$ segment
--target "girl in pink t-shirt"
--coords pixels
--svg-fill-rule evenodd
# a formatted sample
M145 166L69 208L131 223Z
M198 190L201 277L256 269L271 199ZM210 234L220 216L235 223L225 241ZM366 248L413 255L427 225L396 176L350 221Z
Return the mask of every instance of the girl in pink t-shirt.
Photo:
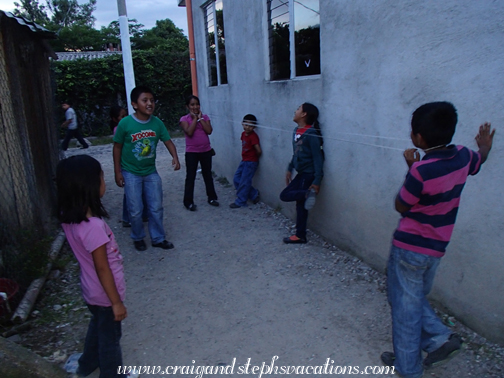
M68 241L81 268L81 284L83 297L92 314L82 355L72 355L66 365L67 371L86 377L99 367L100 377L125 376L117 373L117 368L122 365L122 357L119 343L121 336L121 321L127 317L127 310L123 303L125 292L123 261L112 231L102 218L108 216L101 202L101 198L105 192L105 184L102 170L99 162L88 155L77 155L59 162L56 174L56 180L58 192L58 215Z
M196 211L196 206L193 199L194 195L194 186L198 164L199 162L205 184L208 203L213 206L219 206L217 195L215 191L212 174L212 157L215 153L210 144L209 136L213 130L209 117L201 112L199 97L192 95L187 98L186 103L189 113L180 119L180 125L185 134L186 148L185 156L186 168L186 177L183 203L186 208L191 211Z

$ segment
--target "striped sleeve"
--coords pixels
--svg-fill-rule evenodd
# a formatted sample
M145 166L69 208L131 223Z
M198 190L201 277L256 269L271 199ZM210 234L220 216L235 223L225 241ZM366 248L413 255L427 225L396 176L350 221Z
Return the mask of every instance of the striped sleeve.
M400 201L406 205L411 207L419 202L422 191L424 185L423 180L421 176L415 166L414 164L410 169L406 177L403 185L399 192L398 197Z
M481 156L479 152L474 152L476 151L469 150L470 158L470 162L469 173L470 175L474 175L478 173L480 169L481 165Z

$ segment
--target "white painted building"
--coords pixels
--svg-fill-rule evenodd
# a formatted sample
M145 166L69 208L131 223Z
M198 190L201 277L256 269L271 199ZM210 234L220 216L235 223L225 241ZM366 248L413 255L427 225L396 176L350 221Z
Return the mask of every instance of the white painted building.
M292 152L290 139L293 128L292 116L298 105L307 101L319 106L322 131L325 138L325 175L317 203L309 218L308 227L383 272L399 214L393 208L394 198L408 170L401 152L412 145L409 139L411 113L424 102L449 100L458 108L459 121L453 142L477 149L474 138L481 123L489 120L497 129L496 139L488 160L478 175L468 179L451 243L438 271L432 298L468 325L492 340L504 343L504 263L503 243L504 218L501 194L504 186L503 157L504 147L504 2L488 0L401 1L383 0L220 0L214 1L192 0L199 93L203 112L210 116L214 129L211 140L216 152L213 170L230 181L240 160L241 119L247 112L257 115L263 155L254 182L266 203L293 217L294 205L282 203L278 197L284 186L285 171ZM320 42L315 43L319 28ZM213 32L217 23L217 39Z

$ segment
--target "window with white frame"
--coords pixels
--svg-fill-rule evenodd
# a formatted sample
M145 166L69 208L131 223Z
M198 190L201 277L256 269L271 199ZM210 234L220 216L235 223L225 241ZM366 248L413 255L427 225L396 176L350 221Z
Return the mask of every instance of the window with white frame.
M270 80L281 80L304 76L320 74L320 23L319 0L267 0L269 35L270 59Z
M223 5L222 0L213 0L206 2L203 6L205 17L206 30L207 52L208 61L209 83L210 86L215 86L227 83L226 53L225 48L224 24L223 11Z

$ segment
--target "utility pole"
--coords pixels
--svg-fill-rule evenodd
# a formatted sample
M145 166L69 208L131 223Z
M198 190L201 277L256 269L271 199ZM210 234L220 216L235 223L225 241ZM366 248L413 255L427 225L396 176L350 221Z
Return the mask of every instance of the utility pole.
M131 104L130 98L130 94L132 90L135 86L135 81L133 64L132 57L130 40L129 31L129 25L128 21L126 5L125 0L117 0L119 17L119 21L121 37L121 41L123 62L125 83L127 99L129 114L133 114L134 110Z

